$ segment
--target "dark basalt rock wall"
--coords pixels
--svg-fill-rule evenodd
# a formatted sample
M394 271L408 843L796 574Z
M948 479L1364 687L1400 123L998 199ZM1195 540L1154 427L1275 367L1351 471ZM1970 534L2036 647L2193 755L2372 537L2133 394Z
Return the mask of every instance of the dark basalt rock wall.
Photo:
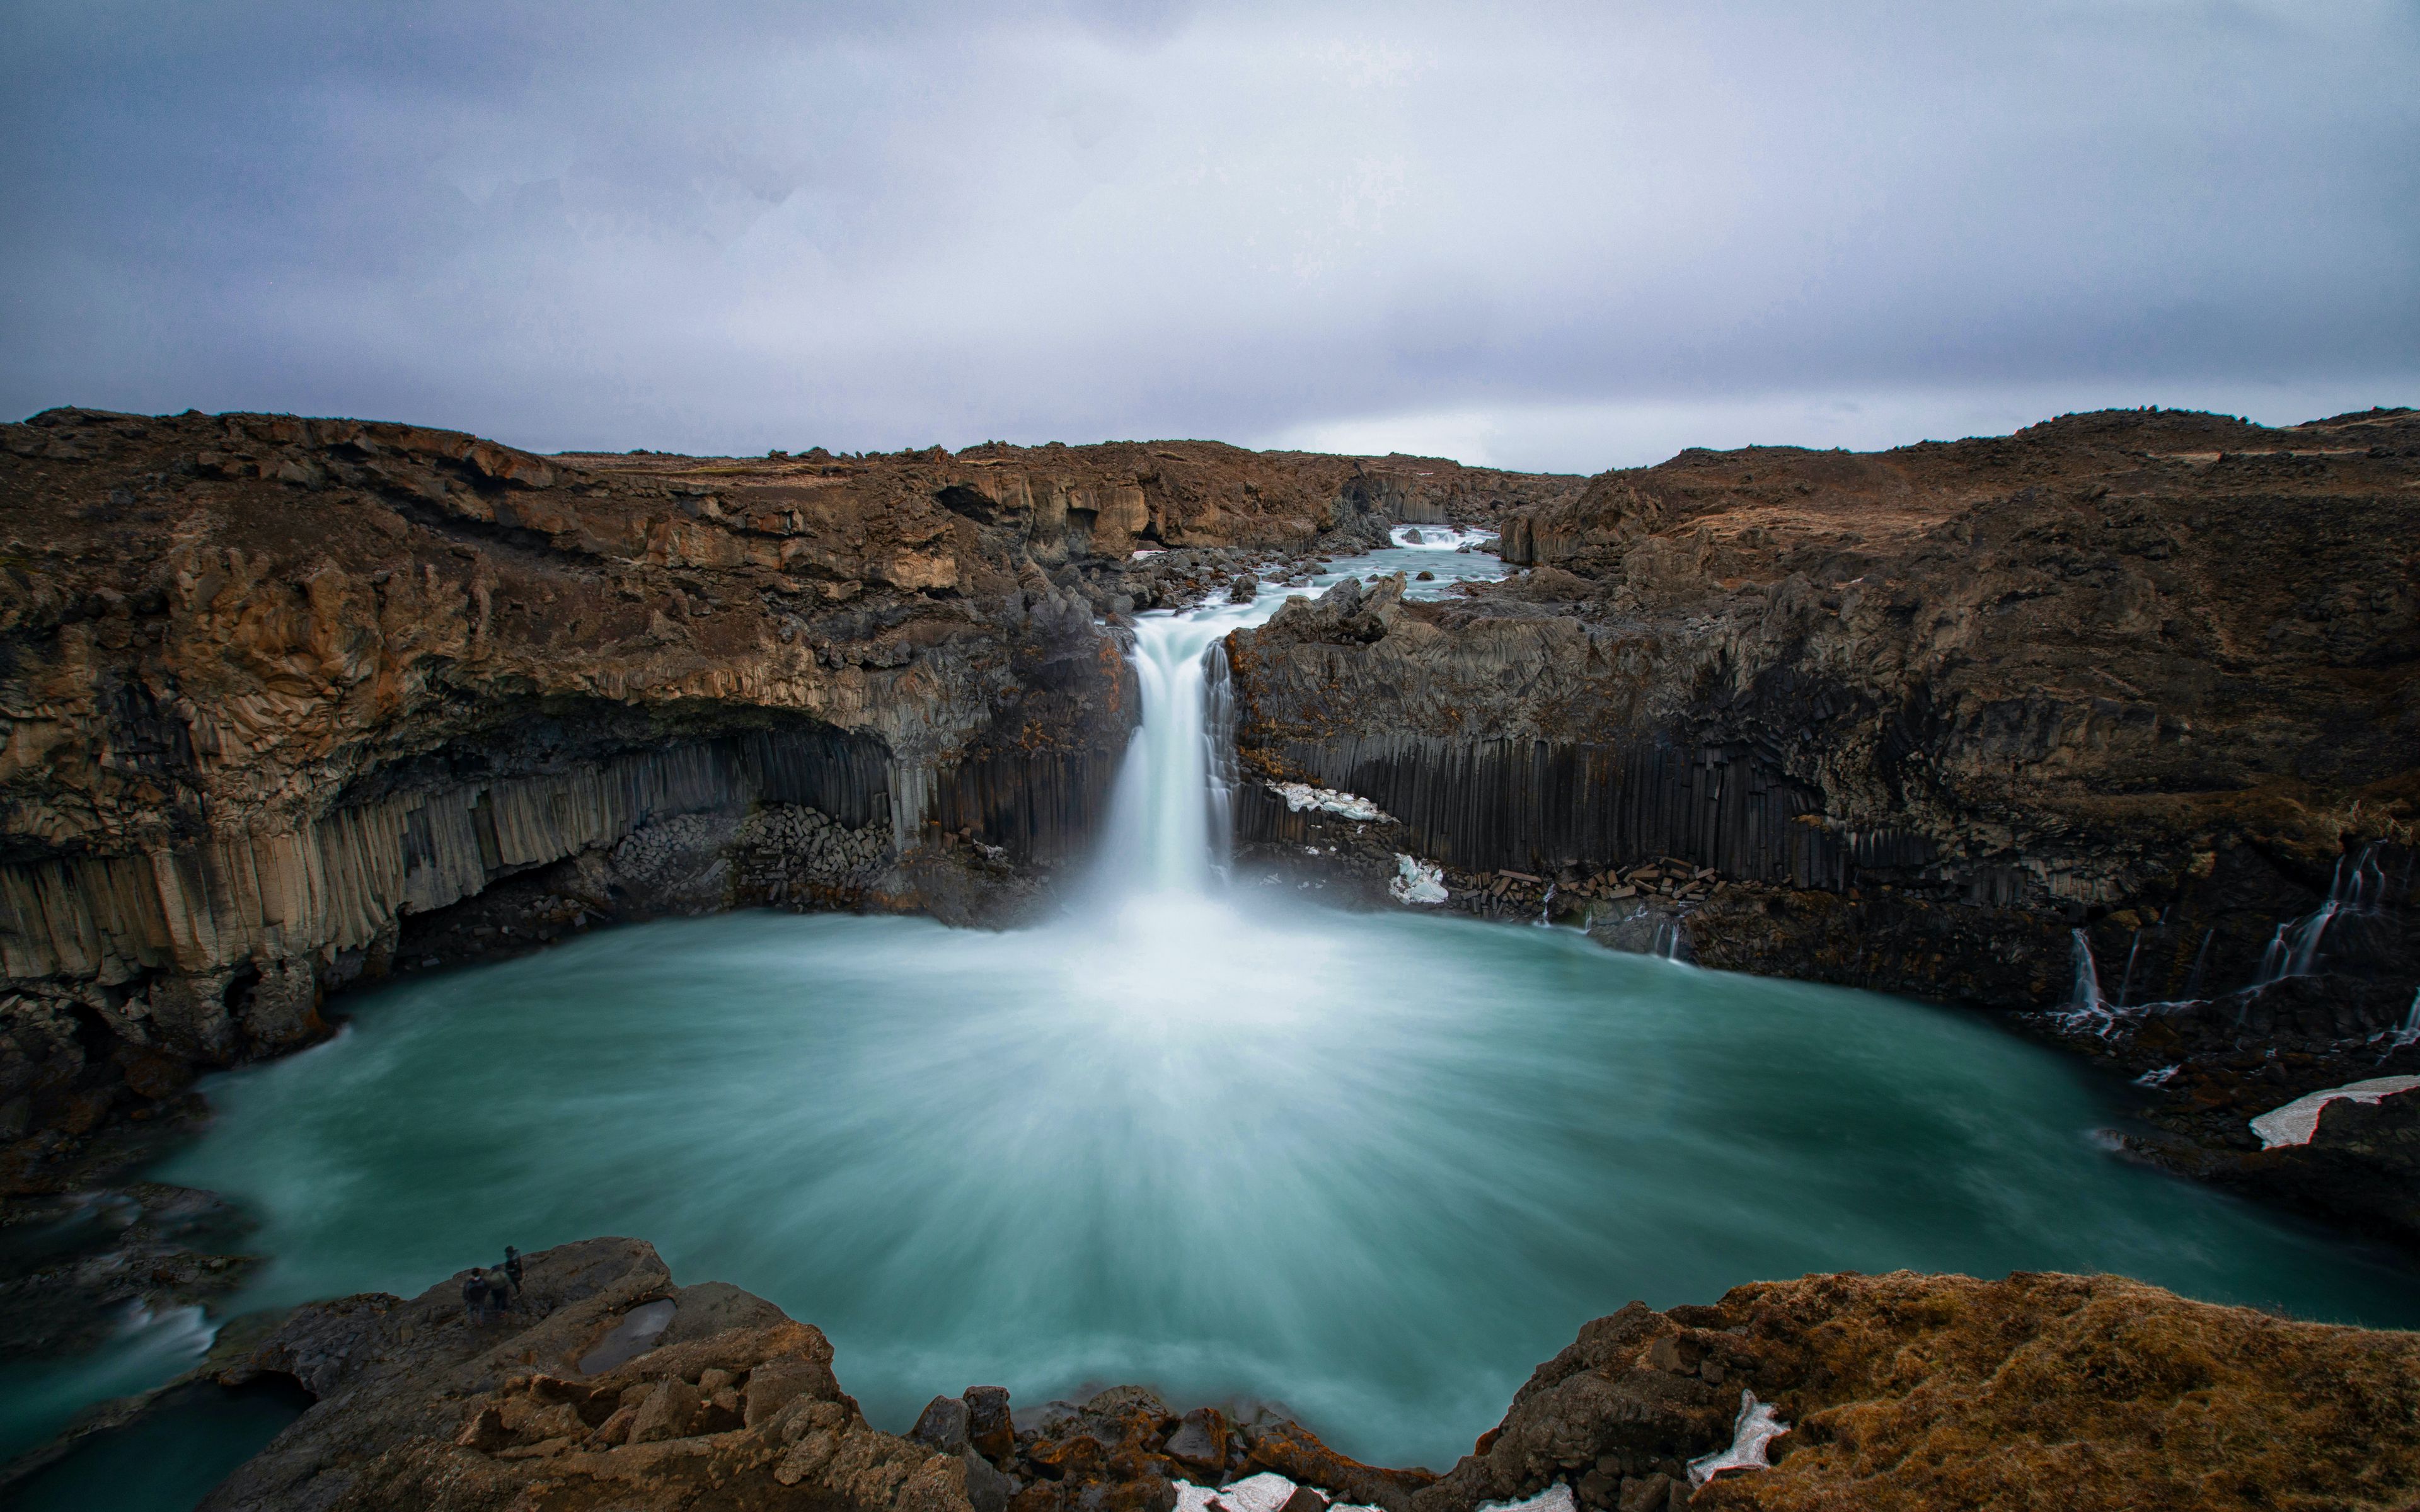
M1264 754L1278 769L1309 773L1322 785L1370 797L1404 825L1419 853L1472 872L1509 867L1554 872L1592 859L1670 855L1714 866L1726 875L1802 887L1843 885L1854 857L1869 865L1887 851L1922 860L1920 839L1886 835L1840 838L1798 820L1821 812L1820 796L1739 746L1684 748L1655 742L1625 748L1530 739L1460 741L1432 736L1388 734L1286 745Z
M1536 917L1551 883L1561 917L1641 949L1679 929L1700 963L2032 1011L2034 1026L2099 1054L2129 1035L2071 1014L2080 930L2109 1004L2217 996L2261 980L2283 924L2316 914L2374 843L2378 879L2316 966L2348 983L2325 1031L2304 1032L2303 1014L2230 1014L2225 1046L2180 1052L2226 1085L2191 1093L2239 1120L2300 1091L2401 1067L2412 1049L2373 1039L2420 983L2420 927L2401 869L2420 821L2420 415L2386 410L2274 430L2214 416L2142 412L2071 416L2006 437L1857 455L1757 447L1600 475L1583 495L1505 516L1504 554L1528 573L1441 604L1404 603L1396 587L1344 587L1230 639L1244 769L1260 780L1304 779L1370 796L1403 823L1396 842L1446 867L1455 906ZM1296 823L1249 804L1247 840L1280 843ZM1644 863L1659 872L1644 890L1622 878Z

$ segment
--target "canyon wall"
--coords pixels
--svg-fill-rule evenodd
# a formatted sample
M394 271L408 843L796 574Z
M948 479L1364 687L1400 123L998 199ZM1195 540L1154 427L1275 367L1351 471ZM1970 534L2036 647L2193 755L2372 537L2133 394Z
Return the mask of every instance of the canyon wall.
M1794 962L1791 972L2039 1007L2070 992L2069 928L2109 918L2163 925L2161 959L2136 984L2153 995L2184 986L2173 944L2215 927L2209 980L2249 980L2276 924L2324 898L2338 857L2369 839L2408 840L2420 796L2420 419L2403 411L2272 431L2218 416L2133 412L2071 417L2014 436L1860 455L1760 447L1601 475L1581 497L1504 517L1504 556L1528 572L1443 603L1406 603L1388 585L1297 603L1230 643L1247 765L1367 795L1403 822L1422 852L1467 872L1510 868L1553 877L1669 856L1738 882L1835 894L1860 905L1866 929L1915 907L2025 911L2036 926L1997 940L2008 958L1980 978L1974 964ZM1712 921L1698 933L1708 961L1756 943Z
M79 1136L111 1115L174 1096L194 1072L307 1041L323 995L359 978L532 943L597 919L752 903L927 910L958 919L995 917L1078 854L1099 816L1137 705L1110 616L1276 553L1366 539L1397 515L1480 517L1579 491L1583 479L1528 479L1422 459L1260 455L1201 442L716 460L644 454L538 457L462 434L396 424L258 415L138 417L61 409L0 430L0 1139L15 1140L0 1184L40 1186Z
M2420 948L2410 905L2420 798L2420 417L2404 409L2269 429L2219 416L2146 411L2069 416L2006 437L1856 455L1776 448L1686 453L1660 466L1602 474L1579 496L1504 515L1502 554L1524 573L1440 603L1405 602L1396 585L1345 586L1230 639L1243 766L1265 781L1303 780L1368 796L1395 821L1356 864L1379 878L1398 849L1441 863L1452 907L1587 923L1610 944L1690 949L1704 964L2032 1011L2034 1025L2166 1087L2164 1115L2199 1142L2255 1158L2243 1120L2300 1091L2407 1069ZM1244 805L1250 839L1295 845L1313 820L1265 801ZM2420 1234L2420 1187L2398 1166L2395 1226Z

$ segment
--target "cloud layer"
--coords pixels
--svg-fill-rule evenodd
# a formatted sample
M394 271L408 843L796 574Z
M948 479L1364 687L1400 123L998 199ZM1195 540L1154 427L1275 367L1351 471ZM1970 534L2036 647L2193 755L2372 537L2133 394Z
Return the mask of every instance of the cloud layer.
M2098 403L2205 404L2274 421L2420 397L2420 21L2411 5L2124 0L1978 7L1178 5L693 7L141 5L20 3L0 23L7 216L0 225L0 409L251 408L417 418L534 445L733 451L1162 436L1443 453L1576 471L1753 439L1860 446L1996 428Z

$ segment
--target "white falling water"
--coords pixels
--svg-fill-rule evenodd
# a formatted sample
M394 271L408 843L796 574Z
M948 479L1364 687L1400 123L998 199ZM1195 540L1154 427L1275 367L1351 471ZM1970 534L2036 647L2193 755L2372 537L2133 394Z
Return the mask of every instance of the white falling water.
M2081 928L2071 930L2072 954L2074 974L2070 1004L2071 1011L2088 1011L2100 1010L2102 1001L2096 965L2088 939Z
M1266 621L1284 601L1280 594L1264 594L1255 602L1140 616L1134 625L1131 662L1141 688L1142 715L1120 770L1094 885L1094 894L1123 905L1140 900L1206 899L1225 879L1232 852L1232 810L1236 782L1232 687L1222 641L1229 631Z
M2286 978L2312 975L2319 968L2321 947L2330 928L2338 918L2377 914L2383 903L2388 883L2378 856L2379 845L2374 842L2365 847L2348 869L2346 857L2338 857L2328 898L2313 913L2279 925L2264 953L2255 986L2265 986Z

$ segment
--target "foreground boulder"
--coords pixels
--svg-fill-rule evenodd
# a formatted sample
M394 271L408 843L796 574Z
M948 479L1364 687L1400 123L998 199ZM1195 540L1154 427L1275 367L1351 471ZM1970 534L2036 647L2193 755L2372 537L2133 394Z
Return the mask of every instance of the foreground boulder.
M1413 1512L1467 1512L1481 1501L1528 1498L1562 1483L1586 1508L1756 1508L1870 1512L1949 1508L2164 1509L2409 1507L2420 1494L2420 1336L2284 1320L2254 1310L2197 1304L2121 1277L2016 1273L2002 1281L1901 1273L1823 1275L1738 1287L1714 1304L1654 1312L1638 1304L1584 1326L1576 1343L1539 1368L1478 1450L1413 1499ZM1744 1389L1773 1404L1792 1430L1769 1445L1774 1468L1722 1476L1691 1494L1686 1463L1729 1441Z
M319 1399L303 1416L210 1495L208 1509L274 1508L707 1507L790 1504L906 1512L970 1512L964 1460L871 1428L833 1378L831 1347L817 1329L792 1321L770 1304L721 1284L677 1288L652 1247L634 1240L599 1238L531 1257L520 1308L492 1322L466 1318L458 1279L442 1282L411 1301L376 1293L306 1306L223 1381L271 1371L290 1375Z
M1627 1307L1593 1321L1520 1389L1502 1421L1445 1475L1358 1464L1282 1416L1175 1410L1140 1386L1012 1412L1007 1392L985 1385L932 1401L906 1437L875 1430L837 1383L826 1337L760 1299L721 1283L677 1288L652 1248L635 1240L600 1238L532 1257L520 1307L497 1321L466 1319L455 1278L411 1301L377 1293L306 1306L219 1381L236 1385L270 1373L292 1377L318 1403L203 1503L205 1509L681 1509L792 1507L872 1512L1463 1512L1535 1499L1589 1512L1668 1512L1679 1508L2296 1508L2409 1507L2420 1493L2420 1336L2298 1322L2194 1302L2123 1278L2018 1273L1996 1283L1954 1276L1838 1274L1739 1287L1712 1306ZM1706 1473L1756 1402L1788 1428L1763 1446L1771 1466Z

